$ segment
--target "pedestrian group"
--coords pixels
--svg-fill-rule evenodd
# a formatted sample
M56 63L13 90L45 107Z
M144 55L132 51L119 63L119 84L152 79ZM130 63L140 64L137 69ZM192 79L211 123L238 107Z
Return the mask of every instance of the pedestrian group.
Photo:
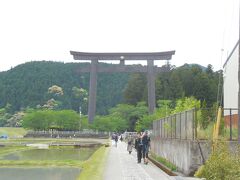
M148 164L148 155L150 144L150 138L147 131L146 131L142 133L140 131L137 135L137 138L135 140L135 148L137 152L137 162L140 163L141 163L141 159L143 158L144 162L144 164Z
M137 162L140 163L143 158L144 164L148 164L148 156L150 145L150 138L148 134L148 131L143 131L145 132L139 132L137 133L137 137L134 139L133 133L132 135L130 132L126 139L127 141L127 150L131 155L134 145L137 153ZM118 135L119 134L115 133L112 135L112 139L113 145L115 145L117 148L118 139ZM123 139L122 135L120 135L120 141L124 140Z

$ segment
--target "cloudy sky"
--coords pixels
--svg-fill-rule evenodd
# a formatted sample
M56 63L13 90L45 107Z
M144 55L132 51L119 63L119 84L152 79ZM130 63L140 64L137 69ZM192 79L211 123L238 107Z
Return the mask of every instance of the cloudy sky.
M22 63L30 61L51 60L65 62L69 62L74 61L69 52L71 50L85 52L155 52L176 50L171 63L177 66L183 65L185 63L197 63L206 66L211 63L215 70L221 69L224 62L238 40L239 24L239 0L5 0L0 2L0 71L5 71Z

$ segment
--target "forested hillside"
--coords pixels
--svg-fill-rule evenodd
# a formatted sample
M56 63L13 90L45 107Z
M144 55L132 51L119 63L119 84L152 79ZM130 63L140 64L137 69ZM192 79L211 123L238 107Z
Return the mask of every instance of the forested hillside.
M196 99L201 100L201 103L205 101L207 106L210 107L217 101L217 95L219 101L221 100L222 88L222 71L214 72L210 64L206 69L202 66L194 64L186 64L177 68L173 66L170 67L171 70L168 72L163 72L158 74L156 78L156 100L175 100L179 98L194 96ZM147 80L145 75L138 73L131 76L127 85L126 89L124 93L125 102L135 105L139 102L147 100ZM218 90L218 85L219 87L219 93Z
M85 88L88 92L89 86L89 73L79 73L79 67L87 66L87 63L66 63L46 61L42 61L40 62L29 62L18 66L6 72L0 72L0 107L5 107L7 103L11 104L11 110L12 112L20 110L22 108L30 107L34 108L38 105L43 105L49 99L48 88L54 85L60 86L63 89L64 95L57 100L61 101L61 109L73 109L77 111L80 105L77 100L73 95L72 87ZM129 76L127 73L98 73L97 100L97 114L106 114L108 109L123 101L123 90L127 83ZM86 113L86 107L82 110L85 115ZM105 66L111 66L107 64L101 64Z
M86 89L88 92L89 86L89 73L80 73L79 68L88 64L86 63L67 63L47 61L42 61L40 62L29 62L18 66L6 72L0 72L0 108L5 108L9 102L10 113L13 113L27 107L36 108L37 105L43 105L51 98L48 92L48 88L54 85L60 86L63 90L63 95L56 98L60 103L60 109L72 109L77 111L81 103L74 95L73 89L74 87ZM189 65L188 64L177 68L172 65L169 72L167 72L158 74L156 80L156 100L174 100L178 98L193 96L202 101L206 100L207 106L211 106L215 101L216 103L219 74L221 80L223 75L219 72L213 72L211 64L207 68L197 65ZM131 74L125 73L98 73L97 98L97 114L107 114L108 109L109 109L120 103L126 103L135 105L141 101L147 101L147 80L145 75L140 73ZM87 106L81 105L83 114L87 114ZM100 64L104 66L111 66L111 64Z

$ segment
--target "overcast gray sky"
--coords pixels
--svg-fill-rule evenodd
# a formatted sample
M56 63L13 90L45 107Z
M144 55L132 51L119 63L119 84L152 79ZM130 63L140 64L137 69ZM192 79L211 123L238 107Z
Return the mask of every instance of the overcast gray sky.
M239 0L0 0L0 71L5 71L22 63L30 61L49 60L69 62L74 61L69 52L70 50L86 52L155 52L176 50L171 63L175 65L179 66L185 63L197 63L206 66L211 63L216 71L222 67L223 63L238 39Z

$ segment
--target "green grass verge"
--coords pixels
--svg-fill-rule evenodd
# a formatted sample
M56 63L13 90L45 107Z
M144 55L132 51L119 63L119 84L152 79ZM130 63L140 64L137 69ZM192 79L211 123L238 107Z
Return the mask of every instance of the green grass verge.
M172 170L170 171L176 171L177 169L177 167L172 163L166 159L162 157L158 156L155 154L151 152L151 157L155 160L162 164L170 169Z
M106 159L109 149L108 147L103 146L99 148L88 160L84 162L82 166L82 170L78 179L85 180L93 179L96 180L102 180L103 178L103 172L105 167Z

